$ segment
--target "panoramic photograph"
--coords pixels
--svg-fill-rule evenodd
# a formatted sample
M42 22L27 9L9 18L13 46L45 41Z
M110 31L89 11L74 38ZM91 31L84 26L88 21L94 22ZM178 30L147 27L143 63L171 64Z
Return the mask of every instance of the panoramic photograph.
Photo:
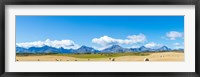
M184 60L184 16L16 16L16 56L15 58L16 62L29 61L33 61L42 62L46 61L65 62L139 62L183 62Z

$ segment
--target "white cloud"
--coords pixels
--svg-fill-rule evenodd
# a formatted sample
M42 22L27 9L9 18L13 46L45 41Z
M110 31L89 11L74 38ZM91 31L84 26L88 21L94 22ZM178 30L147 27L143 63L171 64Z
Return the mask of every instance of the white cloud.
M104 37L96 38L92 39L92 42L95 43L102 45L116 44L118 42L116 41L120 39L114 39L110 37L106 36L102 36Z
M73 41L69 40L53 40L53 41L49 39L48 39L44 41L27 42L21 43L17 43L16 45L20 47L28 48L33 47L41 47L46 45L49 46L57 48L59 48L63 47L64 49L68 49L72 48L75 49L79 47L79 45L75 44Z
M173 43L175 49L184 48L184 43L180 44L182 43Z
M131 46L133 47L129 47L132 48L139 48L141 46Z
M183 33L175 31L171 31L167 33L166 32L166 36L171 40L176 40L176 38L183 38L183 36L184 38Z
M92 39L92 42L98 44L99 44L103 46L111 45L116 44L128 44L141 43L145 41L146 41L146 36L143 34L138 34L140 35L135 35L127 36L127 39L118 39L112 38L108 36L104 36L99 38L96 38Z
M179 43L175 43L172 45L178 46L182 44Z
M146 44L145 43L145 47L150 48L157 48L163 46L161 44L153 43L155 42L151 42Z
M146 36L144 34L140 34L138 35L134 35L126 37L129 38L129 42L126 42L132 44L133 43L142 42L146 41Z

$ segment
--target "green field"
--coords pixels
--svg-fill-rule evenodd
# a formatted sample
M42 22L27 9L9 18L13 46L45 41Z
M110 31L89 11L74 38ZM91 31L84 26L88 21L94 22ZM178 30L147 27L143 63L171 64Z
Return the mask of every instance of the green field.
M167 52L134 52L116 53L95 53L97 54L91 53L85 53L67 54L49 53L36 53L38 54L32 53L17 53L16 56L16 61L144 61L145 58L147 58L151 60L152 61L184 61L184 52L182 51L169 51Z
M38 54L28 53L18 53L15 55L20 56L38 56L49 55L62 56L66 56L78 58L106 58L113 57L128 56L145 56L149 55L149 53L139 52L127 52L125 53L105 53L91 54L63 54L49 53L45 53L41 54L43 53Z
M146 53L117 53L107 54L103 53L105 54L58 54L56 55L66 56L80 58L105 58L114 57L127 56L146 56L150 54Z
M79 58L108 58L113 57L128 56L147 56L153 53L158 53L156 52L126 52L122 53L94 53L96 54L92 53L81 53L71 54L67 54L53 53L16 53L16 56L42 56L46 55L61 56L65 56ZM183 51L167 51L170 52L183 53ZM167 52L165 51L159 51L162 52Z

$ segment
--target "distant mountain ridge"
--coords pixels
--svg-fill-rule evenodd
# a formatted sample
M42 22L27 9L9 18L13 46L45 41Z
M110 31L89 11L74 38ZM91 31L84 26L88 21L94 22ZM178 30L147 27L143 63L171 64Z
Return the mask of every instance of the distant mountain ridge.
M97 50L93 49L95 48L84 46L85 45L82 46L75 51L78 53L97 53L101 51Z
M109 52L113 53L118 52L126 52L128 49L122 47L118 45L112 45L112 46L107 48L101 51L104 52Z
M115 53L130 52L155 52L164 51L168 51L173 50L167 47L168 46L163 46L157 49L146 48L145 46L142 46L138 48L124 48L118 45L113 45L109 47L102 50L97 50L91 47L88 47L84 45L79 48L77 49L65 49L61 47L62 48L57 48L48 46L38 47L31 47L27 49L22 47L16 47L16 52L19 53ZM177 50L184 51L184 49L175 49Z

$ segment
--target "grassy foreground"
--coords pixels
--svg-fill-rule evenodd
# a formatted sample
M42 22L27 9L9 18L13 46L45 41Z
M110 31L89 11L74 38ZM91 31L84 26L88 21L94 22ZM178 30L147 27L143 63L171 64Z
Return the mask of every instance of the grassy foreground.
M145 57L146 58L150 59L150 61L184 61L184 52L129 52L125 53L116 53L108 54L104 53L94 54L16 54L16 61L144 61Z

